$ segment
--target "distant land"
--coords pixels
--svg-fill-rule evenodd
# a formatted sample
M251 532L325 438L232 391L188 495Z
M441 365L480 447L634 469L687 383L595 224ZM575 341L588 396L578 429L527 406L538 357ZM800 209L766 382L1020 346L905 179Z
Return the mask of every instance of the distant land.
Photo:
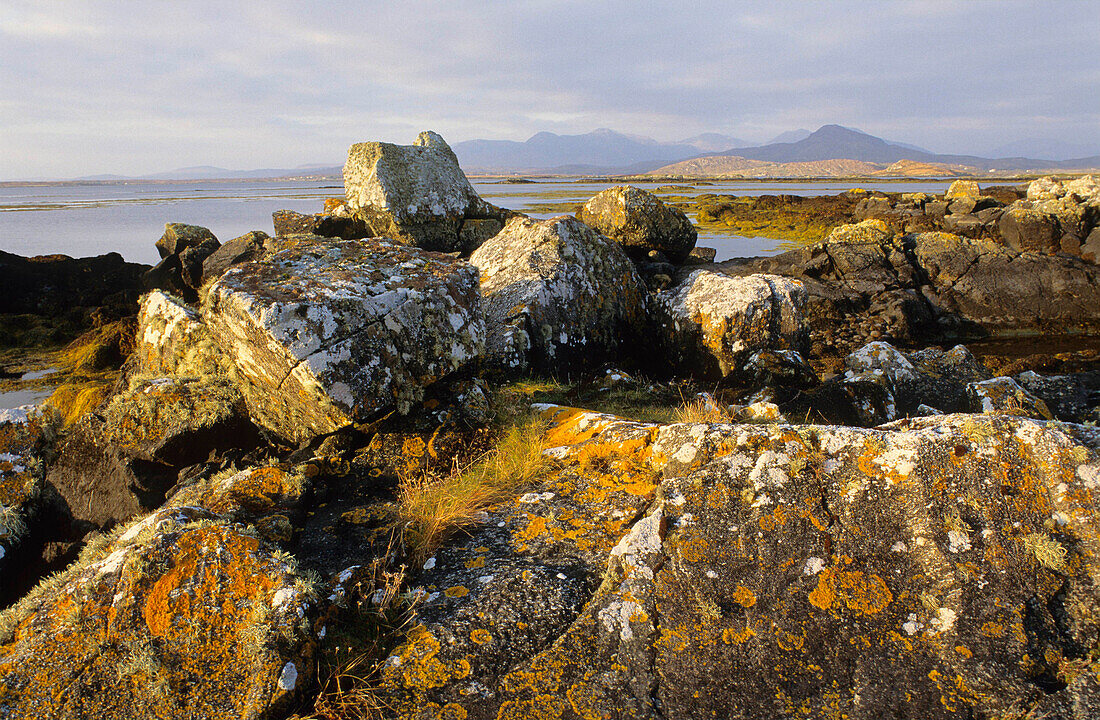
M467 175L659 175L701 177L774 178L879 176L884 177L943 177L1050 173L1100 169L1100 146L1040 138L1019 141L997 147L993 157L941 154L908 143L886 140L852 128L831 124L812 132L805 129L786 131L761 146L723 133L704 133L669 143L603 128L570 136L541 131L525 141L475 139L451 145ZM223 181L245 179L341 179L342 166L334 163L302 165L293 168L238 170L209 166L198 166L139 176L105 175L86 176L62 182L126 182Z

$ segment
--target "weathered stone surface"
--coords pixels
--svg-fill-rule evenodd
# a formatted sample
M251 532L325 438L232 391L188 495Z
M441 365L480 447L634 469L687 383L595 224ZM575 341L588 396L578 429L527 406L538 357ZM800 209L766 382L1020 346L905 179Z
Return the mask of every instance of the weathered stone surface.
M69 542L71 517L57 493L43 482L44 469L43 452L48 445L48 432L43 415L32 408L6 410L0 417L0 579L0 608L5 607L22 595L50 568L51 558L46 555L47 543Z
M646 322L646 291L637 273L620 246L574 218L562 217L541 221L519 218L509 221L504 230L477 249L469 259L479 270L488 332L486 355L495 364L508 368L530 367L538 371L570 373L618 359L621 348L632 348L631 343L642 335Z
M348 214L339 214L328 212L313 214L304 214L289 210L279 210L273 213L273 225L276 238L305 234L352 239L367 237L372 234L365 225Z
M980 189L977 181L969 180L955 180L949 187L945 194L945 198L949 199L960 198L976 198L980 196Z
M251 530L195 507L160 510L86 555L63 575L51 580L1 616L3 631L0 641L0 694L6 718L77 717L157 718L190 716L208 718L264 718L288 707L301 680L309 677L310 588L297 576L295 567L254 536ZM58 693L59 678L63 678L64 690Z
M179 370L185 371L196 364L196 356L211 344L210 337L199 313L178 299L161 291L153 291L143 296L140 303L134 355L139 372L154 376L172 375Z
M1030 207L1022 201L1011 205L1000 218L998 228L1005 243L1016 250L1023 251L1032 250L1052 252L1060 248L1061 231L1057 219L1048 213Z
M1100 421L1100 372L1085 372L1068 375L1041 375L1033 371L1026 371L1013 377L1027 391L1044 402L1052 414L1059 420L1078 423Z
M425 713L465 718L558 717L734 717L752 719L845 715L852 720L1026 716L1032 708L1059 703L1080 720L1091 715L1071 708L1089 695L1088 684L1072 680L1093 676L1100 596L1094 584L1100 528L1094 509L1100 487L1100 437L1095 432L1012 417L949 415L906 421L874 430L810 426L686 425L652 426L566 409L547 409L561 469L517 501L490 508L483 529L431 558L421 577L424 600L406 641L392 653L376 689L399 717ZM603 559L602 582L581 607L569 608L587 572ZM592 506L582 499L604 483L613 494L594 493ZM529 583L511 581L526 569Z
M1010 414L1049 420L1054 417L1044 402L1020 386L1014 379L1006 377L996 377L988 380L971 383L967 387L972 412Z
M755 275L734 277L706 270L694 270L679 285L659 294L655 311L659 319L663 344L671 366L681 372L710 380L722 380L738 372L750 354L759 350L802 350L806 339L802 316L806 295L802 282L771 275Z
M694 247L698 232L680 209L665 205L658 197L636 187L625 185L604 190L586 202L577 215L579 219L622 245L633 259L646 259L653 250L662 253L673 263L683 263Z
M167 490L174 485L180 468L205 460L211 455L234 449L251 449L259 443L259 434L249 419L239 391L226 379L191 379L176 377L145 379L135 376L128 389L112 397L97 413L87 415L60 443L58 459L47 469L46 480L61 493L75 518L106 528L135 515L149 512L163 504Z
M263 426L281 436L299 442L334 431L357 420L368 420L387 408L408 409L431 383L470 364L480 356L485 331L475 268L463 262L377 238L354 241L298 236L282 251L266 259L232 267L211 287L203 314L219 346L233 364L251 414Z
M207 282L218 278L230 267L236 264L259 259L274 250L274 244L271 238L265 233L261 231L251 231L243 235L226 242L204 260L202 272L203 282Z
M471 219L493 219L501 221L512 214L482 200L464 175L452 150L437 133L422 132L411 147L379 142L359 143L351 146L344 169L345 190L348 204L356 219L364 223L369 234L386 237L431 250L447 252L464 250L461 234L464 222ZM476 236L467 232L466 241Z

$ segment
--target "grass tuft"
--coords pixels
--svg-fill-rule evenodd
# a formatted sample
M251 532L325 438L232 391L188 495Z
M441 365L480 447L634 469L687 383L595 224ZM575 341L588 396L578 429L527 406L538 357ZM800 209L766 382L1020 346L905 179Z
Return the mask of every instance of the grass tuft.
M504 430L495 448L466 468L456 470L443 477L424 475L403 477L399 485L400 521L406 551L414 563L425 560L450 533L479 522L484 508L514 495L520 489L528 485L549 466L550 461L543 456L545 423L536 419L529 419Z
M726 411L709 398L696 398L682 403L675 413L676 422L683 423L731 423L731 417Z

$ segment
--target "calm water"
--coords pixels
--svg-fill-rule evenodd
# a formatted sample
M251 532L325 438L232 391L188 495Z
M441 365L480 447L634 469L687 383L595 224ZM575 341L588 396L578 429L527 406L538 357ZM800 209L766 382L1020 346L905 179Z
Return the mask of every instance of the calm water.
M273 233L271 214L281 208L306 213L320 212L325 198L344 196L339 179L316 181L270 181L78 184L0 187L0 249L26 256L59 253L80 257L117 251L130 261L153 264L160 260L153 244L161 236L165 222L181 222L209 227L222 242L254 229ZM473 183L482 197L495 204L543 218L568 212L613 183L558 181L516 184L482 180ZM715 182L711 184L679 184L659 183L634 183L648 190L662 189L657 193L691 196L706 193L745 195L778 194L820 195L837 194L854 187L900 192L944 192L949 182L856 183L846 182L792 183L772 182ZM718 259L771 254L785 249L777 240L701 232L698 245L718 248Z

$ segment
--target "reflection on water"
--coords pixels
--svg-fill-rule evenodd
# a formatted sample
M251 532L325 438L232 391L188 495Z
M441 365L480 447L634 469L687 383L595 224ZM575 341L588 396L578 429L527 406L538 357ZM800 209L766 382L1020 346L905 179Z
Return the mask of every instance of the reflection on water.
M325 198L344 196L339 179L305 181L269 181L23 185L0 186L0 250L26 255L61 253L78 257L120 252L127 260L152 264L160 260L154 244L167 222L181 222L209 227L222 242L256 229L273 233L271 213L282 208L305 213L320 212ZM503 182L498 179L474 179L474 187L489 202L541 218L570 213L595 194L618 183L561 179L522 183ZM855 187L893 192L944 192L948 181L928 182L764 182L722 181L687 183L632 183L662 196L695 197L704 194L761 195L765 194L834 195ZM780 240L701 231L698 245L717 248L719 260L776 253L788 249Z
M0 409L8 409L17 408L26 405L30 405L37 404L49 397L53 393L53 388L36 388L31 389L0 392Z

